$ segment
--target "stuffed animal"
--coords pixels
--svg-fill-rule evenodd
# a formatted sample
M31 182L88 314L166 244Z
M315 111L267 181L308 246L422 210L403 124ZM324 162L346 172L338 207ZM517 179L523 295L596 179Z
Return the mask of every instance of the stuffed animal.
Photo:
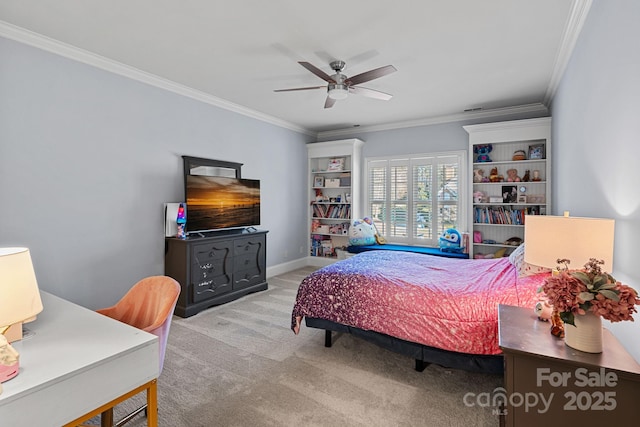
M551 306L546 298L540 298L540 300L535 304L534 309L535 314L537 315L539 320L543 321L547 321L551 320L553 313L553 307Z
M485 193L481 191L476 191L473 193L473 197L474 203L482 203L485 199Z
M516 161L525 160L526 158L526 154L524 150L516 150L513 155L512 158L512 160Z
M343 234L342 233L342 225L340 224L336 224L331 226L330 225L329 232L330 234L339 235Z
M492 150L492 144L481 144L479 145L475 145L473 150L476 155L477 153L477 162L490 162L492 161L490 157L489 158L489 154Z
M462 237L458 230L451 228L446 230L440 235L439 240L439 246L441 251L443 252L462 253L464 249L462 245Z
M491 169L489 179L490 182L501 182L504 180L503 175L498 174L498 170L497 167L495 167Z
M507 172L507 182L520 182L521 180L519 176L517 174L517 170L515 169L508 169Z
M485 173L484 169L474 169L474 173L473 182L475 183L479 183L484 182L485 176L484 178L484 173Z
M366 218L353 220L349 229L349 245L353 246L372 245L376 244L375 231L371 218L365 217Z
M530 170L526 169L528 170L525 170L525 173L522 179L522 182L529 182L530 180Z

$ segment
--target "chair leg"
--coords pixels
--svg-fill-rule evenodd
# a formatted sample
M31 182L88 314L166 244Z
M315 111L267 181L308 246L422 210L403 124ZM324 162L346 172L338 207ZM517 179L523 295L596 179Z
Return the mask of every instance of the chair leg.
M112 427L113 425L113 408L110 408L103 412L102 412L100 417L101 427Z

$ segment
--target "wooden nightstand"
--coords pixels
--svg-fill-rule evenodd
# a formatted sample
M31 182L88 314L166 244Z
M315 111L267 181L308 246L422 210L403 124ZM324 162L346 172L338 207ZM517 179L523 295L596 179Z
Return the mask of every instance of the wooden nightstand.
M638 409L640 405L640 366L607 329L603 331L603 352L599 354L584 353L566 346L563 340L549 334L550 323L539 321L531 309L499 305L499 344L504 354L505 369L506 406L501 417L501 425L524 427L528 426L547 427L573 425L578 426L629 425L638 421Z

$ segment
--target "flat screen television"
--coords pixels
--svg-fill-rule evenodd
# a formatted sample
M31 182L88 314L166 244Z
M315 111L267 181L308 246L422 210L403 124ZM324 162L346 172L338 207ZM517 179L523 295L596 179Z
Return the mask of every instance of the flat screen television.
M260 224L260 180L255 180L213 176L186 175L185 192L187 206L186 221L186 227L187 233L203 232L224 229L255 226Z

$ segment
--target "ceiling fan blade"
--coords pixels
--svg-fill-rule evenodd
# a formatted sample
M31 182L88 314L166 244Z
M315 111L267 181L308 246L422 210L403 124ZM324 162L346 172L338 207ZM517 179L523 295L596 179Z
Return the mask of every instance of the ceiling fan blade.
M336 83L330 76L321 70L310 63L308 62L300 61L298 63L317 76L326 81L330 83Z
M355 85L379 78L397 71L395 67L391 65L389 65L362 73L352 77L348 78L345 83L351 85Z
M327 96L324 107L325 109L327 108L331 108L336 102L336 100Z
M304 87L296 88L284 89L280 89L274 90L274 92L278 92L295 91L309 90L320 89L326 89L326 86L315 86L313 87Z
M388 100L392 98L392 95L379 91L371 89L358 86L352 86L348 88L350 92L355 94L362 95L372 98L382 100Z

